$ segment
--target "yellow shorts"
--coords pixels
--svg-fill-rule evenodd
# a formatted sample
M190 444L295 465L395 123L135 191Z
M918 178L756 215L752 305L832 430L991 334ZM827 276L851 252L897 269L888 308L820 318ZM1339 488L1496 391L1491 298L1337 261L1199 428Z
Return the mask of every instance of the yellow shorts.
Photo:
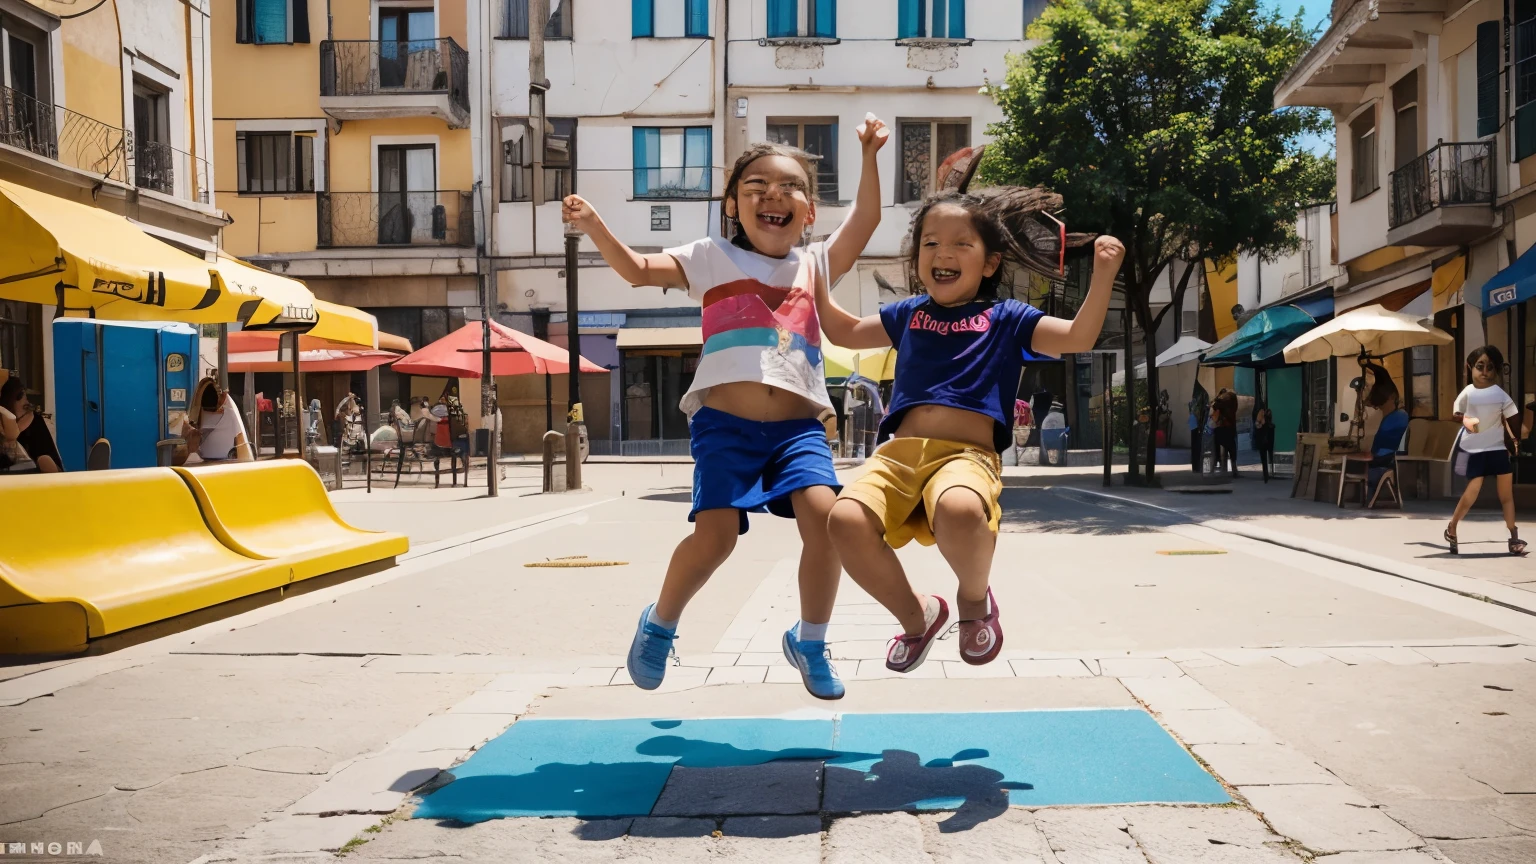
M859 501L882 520L886 542L893 548L900 548L915 538L922 545L934 545L932 517L941 494L955 487L970 489L985 503L991 530L996 535L1000 521L1001 459L997 453L974 445L929 438L894 438L883 444L866 464L867 473L843 489L839 497Z

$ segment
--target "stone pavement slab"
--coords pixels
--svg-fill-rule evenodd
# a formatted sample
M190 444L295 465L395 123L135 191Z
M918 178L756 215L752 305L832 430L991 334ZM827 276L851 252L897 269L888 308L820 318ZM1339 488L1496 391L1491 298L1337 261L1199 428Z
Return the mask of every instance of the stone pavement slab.
M1295 864L1301 859L1285 846L1285 838L1273 833L1251 812L1238 808L1167 807L1149 806L1121 810L1131 836L1151 864Z
M1244 743L1240 744L1206 744L1193 747L1195 754L1205 761L1227 784L1238 786L1305 784L1335 784L1341 781L1295 749L1282 744L1262 743Z
M777 815L818 814L821 808L822 761L807 760L778 762L751 766L696 767L674 766L651 812L655 816L694 816L727 817L742 815Z
M1159 719L1168 727L1188 746L1211 744L1260 744L1277 743L1273 735L1236 710L1229 708L1199 710L1172 710L1160 712Z
M397 809L405 795L429 782L443 770L454 764L462 751L457 749L431 752L407 751L390 751L356 760L325 780L321 786L289 808L289 812L300 815L314 815L338 813L387 814Z
M828 831L822 849L822 861L826 864L931 864L932 859L925 849L923 827L917 816L907 813L886 813L855 816L834 821Z
M1056 858L1050 851L1048 843L1035 824L1034 813L1021 808L1010 808L996 817L962 829L951 822L956 815L919 814L918 819L923 832L925 850L935 864L976 864L980 862L1007 862L1011 864L1056 864Z
M1297 841L1314 853L1325 854L1347 851L1381 851L1415 848L1423 845L1423 841L1374 806L1372 802L1354 790L1342 785L1243 786L1239 790L1278 832Z
M1035 822L1047 840L1058 864L1146 864L1146 858L1140 850L1119 808L1067 808L1039 810L1035 814Z

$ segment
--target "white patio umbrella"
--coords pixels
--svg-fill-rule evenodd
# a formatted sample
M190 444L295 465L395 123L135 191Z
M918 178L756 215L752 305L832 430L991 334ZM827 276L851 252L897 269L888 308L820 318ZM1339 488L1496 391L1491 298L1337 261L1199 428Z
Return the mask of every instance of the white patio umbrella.
M1155 364L1159 368L1178 365L1189 361L1198 360L1201 354L1211 347L1212 344L1191 335L1187 335L1180 338L1171 346L1156 357Z
M1451 335L1409 314L1388 311L1378 303L1343 313L1332 320L1298 337L1284 348L1284 359L1288 364L1323 360L1333 356L1356 356L1362 353L1377 357L1411 347L1452 344L1454 340Z

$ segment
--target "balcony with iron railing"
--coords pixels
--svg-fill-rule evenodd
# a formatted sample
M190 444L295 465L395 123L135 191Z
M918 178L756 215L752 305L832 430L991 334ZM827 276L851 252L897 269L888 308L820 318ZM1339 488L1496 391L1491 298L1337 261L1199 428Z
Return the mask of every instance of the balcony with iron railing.
M132 132L34 98L13 89L0 86L0 143L40 156L88 174L191 201L209 203L208 162L159 142L135 139Z
M317 246L321 248L354 247L471 247L475 245L473 192L439 190L414 192L317 192Z
M1495 179L1495 148L1492 140L1475 142L1451 143L1441 142L1391 174L1388 244L1430 246L1459 244L1474 240L1488 233L1494 225Z
M417 116L437 116L454 129L469 126L468 53L450 38L405 41L325 40L320 45L320 101L322 110L337 120L370 119Z

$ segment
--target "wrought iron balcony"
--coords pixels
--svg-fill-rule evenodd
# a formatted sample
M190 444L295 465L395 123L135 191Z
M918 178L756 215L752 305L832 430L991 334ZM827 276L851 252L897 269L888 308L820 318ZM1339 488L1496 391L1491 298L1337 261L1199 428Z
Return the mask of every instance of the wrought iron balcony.
M468 53L450 38L405 41L325 40L320 45L320 92L322 109L338 120L412 116L438 116L454 128L463 128L469 124Z
M1495 193L1494 146L1492 140L1463 143L1440 143L1390 175L1389 243L1393 245L1433 245L1465 242L1486 233L1493 224Z
M0 87L0 144L18 148L90 174L185 199L209 203L208 161L158 142L135 139L132 133L55 105L48 104L13 89Z
M0 87L0 144L9 145L107 179L128 182L132 133L61 107L49 104L7 87Z
M418 192L317 192L317 245L322 248L392 246L449 246L466 247L475 245L473 192L439 190Z

